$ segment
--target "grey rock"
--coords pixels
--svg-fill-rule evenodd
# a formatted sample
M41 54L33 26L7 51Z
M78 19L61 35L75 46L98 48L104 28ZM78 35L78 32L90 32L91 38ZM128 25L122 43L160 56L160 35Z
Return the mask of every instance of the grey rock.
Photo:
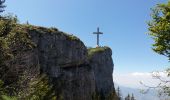
M112 93L116 92L114 87L112 75L113 71L113 66L114 68L112 57L112 52L110 48L106 47L98 47L96 48L91 48L93 49L88 51L92 54L90 54L90 65L91 65L94 72L96 85L96 91L99 93L101 93L106 97Z
M31 26L30 28L27 28L27 30L29 37L33 43L36 47L30 50L28 50L21 52L23 54L16 54L20 56L18 56L18 60L16 59L17 67L19 64L17 63L21 63L23 67L24 66L23 70L27 69L31 71L30 73L27 73L32 77L36 76L31 72L38 74L41 73L46 73L49 77L57 96L61 96L64 100L92 100L92 95L94 95L97 91L98 93L102 92L106 96L110 95L110 93L115 92L114 87L112 75L113 71L113 62L111 57L112 53L111 49L106 47L94 48L92 50L93 52L88 53L88 51L86 47L83 42L79 39L71 35L69 35L55 29ZM19 48L18 51L20 51Z
M65 68L61 68L61 70L60 70L62 74L57 78L53 78L53 84L55 84L54 88L56 89L56 92L60 92L56 95L59 96L57 97L62 96L64 100L92 100L92 96L95 92L95 85L94 74L91 68L91 66L87 65L81 65L77 67Z
M91 67L88 63L87 56L87 50L83 42L78 39L74 38L72 38L72 36L64 34L63 32L57 31L53 31L53 33L48 33L46 29L41 30L41 34L38 30L38 32L35 30L30 31L30 36L31 34L32 39L37 46L39 59L40 66L43 73L47 73L51 79L55 89L57 97L61 97L61 95L64 100L91 100L92 96L95 92L95 86L94 73Z

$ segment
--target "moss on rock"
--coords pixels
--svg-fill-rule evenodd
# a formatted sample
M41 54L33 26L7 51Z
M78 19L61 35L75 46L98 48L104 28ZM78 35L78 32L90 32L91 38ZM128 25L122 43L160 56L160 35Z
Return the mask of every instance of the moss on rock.
M111 49L109 47L105 46L104 47L100 47L92 48L88 48L88 58L91 58L94 54L106 51L106 50Z

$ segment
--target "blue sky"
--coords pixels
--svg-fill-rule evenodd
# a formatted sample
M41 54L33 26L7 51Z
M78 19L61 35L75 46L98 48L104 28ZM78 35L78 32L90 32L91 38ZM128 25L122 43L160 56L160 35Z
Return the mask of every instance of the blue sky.
M148 31L146 22L150 20L150 15L151 11L150 8L154 7L158 3L168 2L165 0L6 0L7 9L6 7L6 13L9 12L17 15L21 23L25 23L28 20L30 24L38 25L42 26L51 27L56 27L60 30L69 33L73 34L78 37L84 42L86 46L91 47L96 47L96 36L91 33L95 31L97 27L100 27L100 30L104 33L101 37L101 41L100 42L102 46L107 46L112 47L114 64L115 64L114 71L116 73L120 73L143 72L149 72L157 70L163 70L170 65L166 57L159 55L155 53L151 50L151 45L153 42L151 38L146 34Z

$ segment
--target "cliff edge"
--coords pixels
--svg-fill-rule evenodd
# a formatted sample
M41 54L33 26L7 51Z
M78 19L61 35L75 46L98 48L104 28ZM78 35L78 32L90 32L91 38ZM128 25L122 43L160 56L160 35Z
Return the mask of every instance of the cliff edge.
M108 47L95 47L97 48L92 48L88 49L88 54L90 65L91 65L95 76L96 88L96 92L102 95L106 98L110 96L111 95L113 94L111 93L115 93L115 90L113 80L113 76L112 78L114 63L113 65L112 54L112 50Z
M8 49L12 49L9 51L13 54L14 58L9 60L5 61L6 65L11 69L7 74L4 79L5 84L16 84L20 76L25 76L29 75L27 81L31 81L34 77L42 74L46 74L49 78L49 83L52 87L55 92L55 94L58 98L56 99L69 100L98 100L97 97L104 98L101 100L117 100L115 99L107 99L112 96L116 97L113 81L112 75L113 71L112 51L109 47L99 47L95 48L87 49L83 42L78 38L72 35L67 34L62 32L55 28L46 28L37 26L27 25L22 25L18 24L17 27L16 32L10 33L10 37L12 33L11 41L8 42L12 44ZM28 84L25 83L25 89ZM17 88L19 87L14 87Z

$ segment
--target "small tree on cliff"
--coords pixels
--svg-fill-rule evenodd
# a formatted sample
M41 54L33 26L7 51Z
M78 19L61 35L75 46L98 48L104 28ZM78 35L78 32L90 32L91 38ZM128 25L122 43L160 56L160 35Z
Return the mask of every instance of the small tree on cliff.
M3 9L7 6L4 5L5 1L6 0L0 0L0 13L1 13L5 10Z

